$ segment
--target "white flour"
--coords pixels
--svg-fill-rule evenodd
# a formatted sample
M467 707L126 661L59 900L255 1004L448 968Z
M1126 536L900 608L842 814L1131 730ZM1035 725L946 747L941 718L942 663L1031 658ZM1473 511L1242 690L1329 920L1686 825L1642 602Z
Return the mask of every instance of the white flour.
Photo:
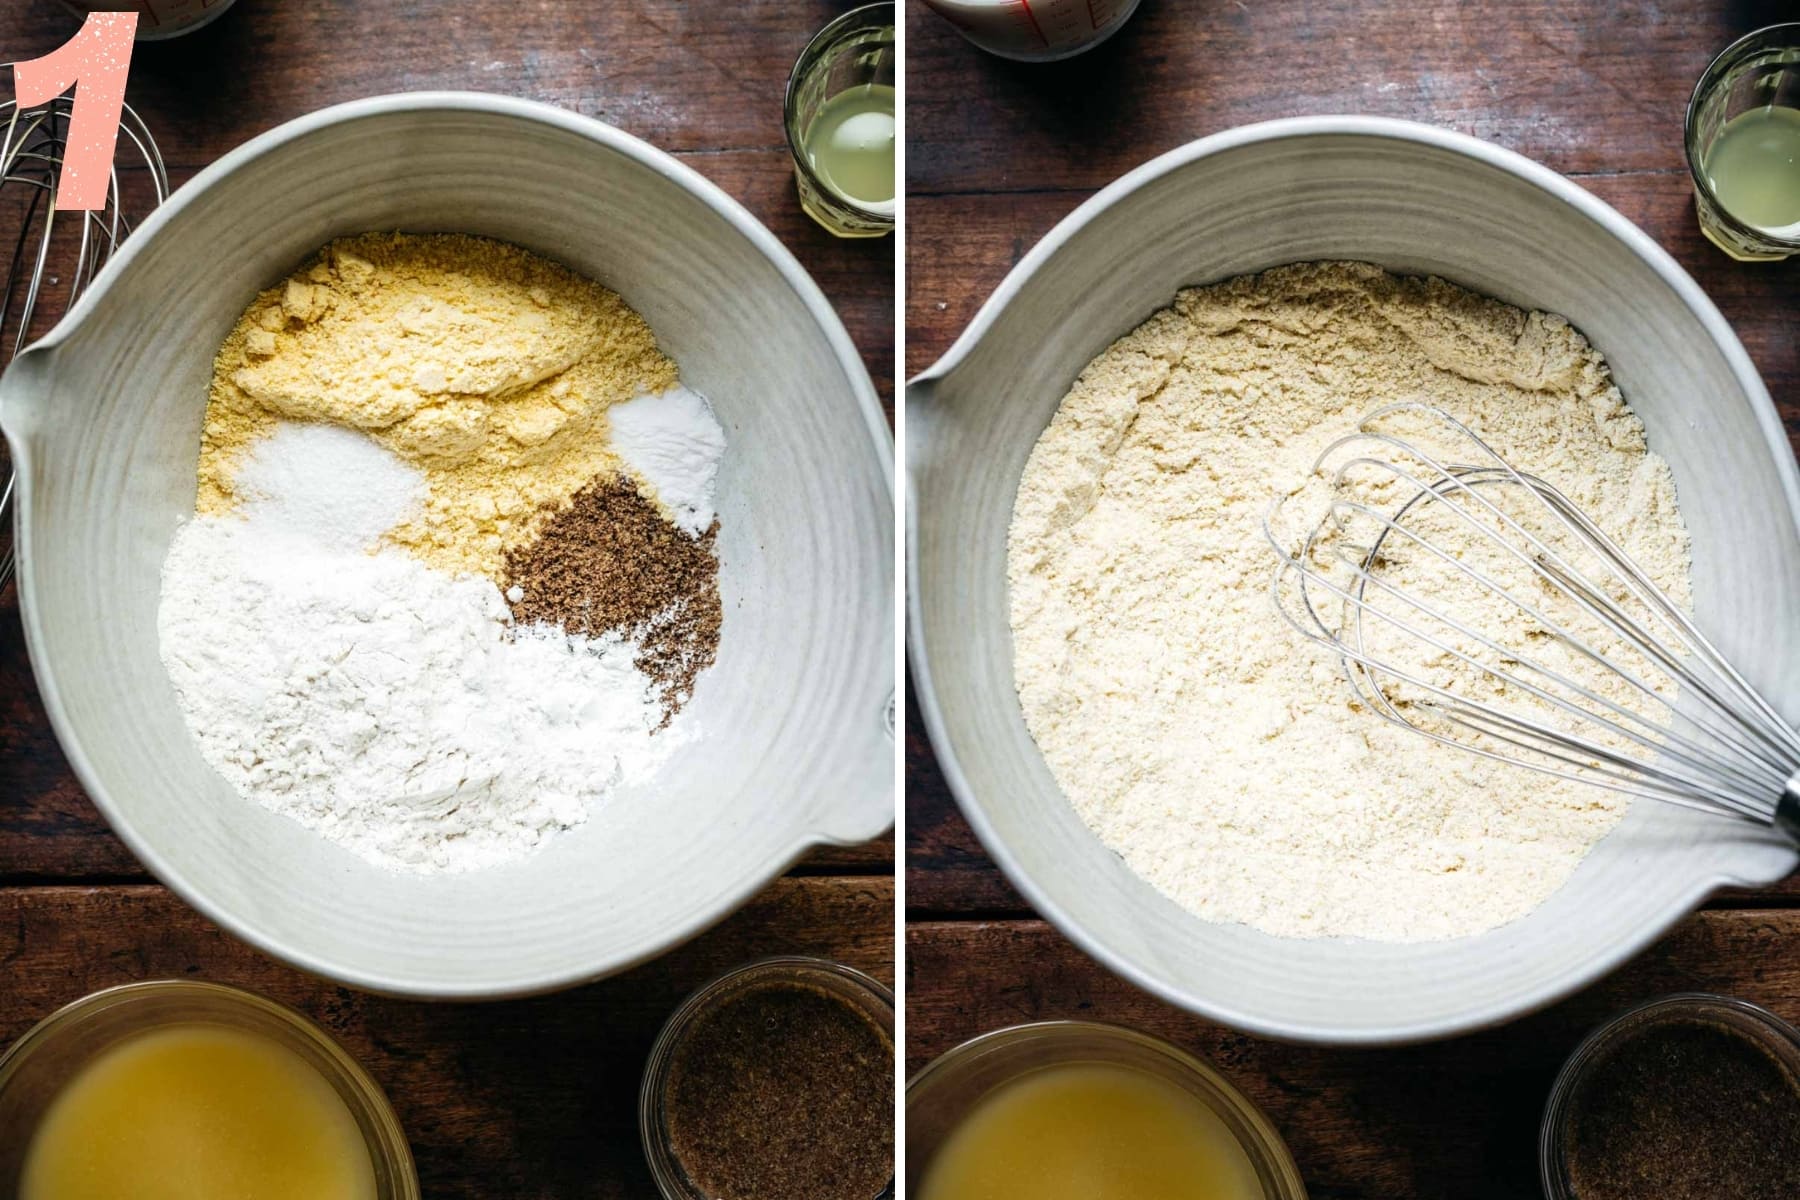
M607 410L611 443L633 472L650 486L681 528L691 534L702 534L714 519L714 483L725 448L725 435L705 398L679 384L662 393L640 396Z
M1269 501L1305 480L1316 454L1363 413L1389 401L1429 399L1469 422L1503 454L1561 487L1680 601L1688 596L1688 547L1667 465L1646 451L1641 424L1624 405L1599 356L1559 317L1524 313L1437 282L1397 279L1365 264L1305 264L1190 292L1115 344L1086 368L1030 456L1015 504L1008 559L1016 681L1027 724L1063 790L1087 824L1139 874L1196 914L1288 936L1351 936L1403 942L1478 933L1524 915L1550 895L1625 811L1623 799L1464 755L1353 709L1337 663L1325 650L1298 641L1273 609L1268 590L1274 559L1259 526Z
M610 788L647 776L688 736L680 724L650 736L663 713L633 662L637 647L624 640L569 638L554 630L512 630L508 609L494 584L475 576L451 577L393 549L371 554L355 549L399 519L416 499L403 465L360 434L321 426L283 427L262 444L237 477L258 494L241 517L197 517L180 528L165 562L159 620L163 661L204 756L240 793L386 866L423 871L468 870L519 858L554 830L578 824Z

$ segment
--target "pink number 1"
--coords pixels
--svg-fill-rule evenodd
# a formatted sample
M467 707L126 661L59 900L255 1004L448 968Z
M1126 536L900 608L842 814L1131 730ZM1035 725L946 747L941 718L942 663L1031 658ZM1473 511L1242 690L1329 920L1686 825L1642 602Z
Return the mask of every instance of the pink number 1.
M138 13L95 12L88 15L77 35L47 56L13 64L16 99L21 108L46 104L73 86L76 92L69 120L69 129L55 204L57 210L96 210L105 207Z

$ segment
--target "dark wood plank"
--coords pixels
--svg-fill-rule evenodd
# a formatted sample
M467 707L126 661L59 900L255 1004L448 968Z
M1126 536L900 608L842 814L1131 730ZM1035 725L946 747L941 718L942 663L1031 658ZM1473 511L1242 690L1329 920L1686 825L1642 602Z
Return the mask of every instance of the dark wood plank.
M342 101L388 92L455 89L529 96L607 121L673 152L783 147L782 103L788 71L813 32L847 7L832 0L754 0L725 7L672 0L628 0L612 3L467 4L461 0L420 0L374 4L361 0L240 0L210 27L171 41L139 44L134 53L128 100L147 114L157 113L156 134L171 165L201 166L264 127ZM11 4L1 31L8 59L26 59L52 50L72 34L78 23L60 4Z
M892 984L892 880L792 879L780 881L719 927L654 963L605 982L546 998L484 1005L408 1003L360 994L281 967L220 932L159 887L0 889L0 1046L55 1008L99 987L150 978L201 978L247 987L299 1008L339 1038L386 1090L410 1138L426 1195L447 1198L530 1200L635 1200L655 1192L642 1162L636 1115L637 1086L651 1041L672 1009L692 990L735 965L773 954L809 954L842 961Z
M1691 88L1712 55L1744 31L1795 17L1791 0L1700 0L1694 3L1565 4L1554 0L1432 0L1411 4L1332 0L1295 4L1147 0L1127 25L1105 45L1061 64L1016 64L979 52L916 1L908 6L908 194L1101 186L1130 167L1195 137L1252 121L1306 114L1363 113L1426 120L1508 145L1568 173L1680 168L1682 119Z
M1683 990L1721 991L1760 1003L1791 1020L1800 1019L1800 964L1790 950L1800 931L1800 912L1735 911L1700 913L1625 969L1565 1003L1501 1029L1438 1044L1390 1050L1338 1050L1286 1045L1238 1034L1179 1012L1121 982L1038 921L915 923L907 926L907 1064L910 1073L967 1037L1002 1026L1040 1019L1075 1018L1119 1023L1159 1034L1211 1062L1267 1112L1288 1141L1314 1200L1514 1200L1539 1194L1535 1176L1537 1127L1554 1073L1585 1032L1614 1011L1651 997Z

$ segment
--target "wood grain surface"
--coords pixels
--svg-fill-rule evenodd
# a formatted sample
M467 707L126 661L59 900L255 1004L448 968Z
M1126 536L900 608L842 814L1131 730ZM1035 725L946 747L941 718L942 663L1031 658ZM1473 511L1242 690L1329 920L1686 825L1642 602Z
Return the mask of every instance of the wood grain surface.
M1733 264L1698 234L1682 147L1682 117L1691 87L1712 55L1744 31L1800 14L1791 1L1670 0L1660 3L1561 4L1550 0L1436 0L1404 5L1358 0L1258 3L1253 0L1147 0L1114 40L1069 62L1031 67L983 55L917 1L908 2L906 371L920 372L942 354L1013 265L1066 214L1123 171L1197 137L1248 122L1299 114L1366 112L1431 122L1495 141L1564 172L1642 227L1696 277L1742 338L1800 446L1800 263ZM994 865L958 813L909 696L906 754L907 1062L913 1070L970 1035L1046 1016L1107 1020L1160 1032L1213 1061L1270 1113L1291 1143L1314 1200L1496 1200L1537 1196L1535 1130L1554 1070L1586 1029L1620 1006L1669 991L1696 987L1738 994L1800 1019L1800 879L1755 891L1725 893L1626 969L1547 1013L1473 1037L1397 1051L1332 1051L1282 1045L1234 1033L1186 1015L1119 981L1038 920Z
M893 983L892 878L784 878L718 927L649 965L601 983L549 997L491 1004L429 1004L391 1000L345 989L286 968L222 933L158 886L0 887L0 1044L9 1043L54 1008L99 988L150 978L201 978L250 988L305 1012L338 1038L386 1091L410 1140L425 1196L465 1200L641 1200L656 1193L641 1159L636 1095L650 1044L671 1011L689 992L744 961L776 954L806 954L835 959Z
M1800 1020L1800 913L1788 911L1710 911L1698 915L1615 975L1560 1005L1505 1027L1446 1042L1405 1048L1347 1050L1288 1045L1239 1034L1180 1012L1123 983L1038 920L936 921L908 924L906 942L907 1061L910 1073L962 1040L987 1030L1033 1020L1065 1018L1106 1021L1157 1033L1209 1061L1269 1114L1291 1148L1313 1200L1432 1198L1436 1200L1529 1200L1541 1194L1536 1185L1536 1133L1550 1085L1559 1066L1588 1030L1618 1010L1647 998L1691 989L1728 993L1762 1004L1791 1021Z
M775 952L834 957L892 981L894 839L820 850L724 924L676 952L616 979L538 1000L486 1005L422 1005L353 993L287 969L221 933L151 881L95 811L58 750L37 696L10 586L0 593L0 1048L53 1008L95 988L146 977L200 977L245 985L299 1007L338 1035L386 1088L411 1138L426 1196L481 1198L643 1197L654 1192L639 1151L635 1097L646 1051L662 1021L685 994L727 968ZM676 155L745 205L802 261L843 317L891 416L894 360L894 239L836 240L798 209L781 119L786 72L814 30L850 6L835 0L770 0L728 5L642 0L614 3L429 0L241 0L214 25L181 40L136 47L127 97L152 128L176 185L247 138L323 105L399 90L468 89L535 98L605 120ZM0 62L32 58L61 45L77 24L55 0L9 0L0 6ZM10 251L19 219L8 192L0 208L0 243ZM147 186L141 169L124 180L134 196Z

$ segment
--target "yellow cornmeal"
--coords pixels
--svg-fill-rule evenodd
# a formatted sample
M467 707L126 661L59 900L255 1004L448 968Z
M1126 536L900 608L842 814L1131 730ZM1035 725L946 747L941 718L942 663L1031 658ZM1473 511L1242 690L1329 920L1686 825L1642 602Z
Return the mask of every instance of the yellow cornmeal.
M607 439L606 408L645 392L660 392L677 383L677 367L658 348L648 324L615 293L550 261L505 243L463 235L367 234L333 241L285 282L253 300L217 355L202 439L197 511L216 514L234 508L233 474L243 451L282 419L335 423L364 431L425 472L431 492L420 517L393 530L388 539L439 568L498 576L506 551L529 539L541 520L593 477L620 468Z

